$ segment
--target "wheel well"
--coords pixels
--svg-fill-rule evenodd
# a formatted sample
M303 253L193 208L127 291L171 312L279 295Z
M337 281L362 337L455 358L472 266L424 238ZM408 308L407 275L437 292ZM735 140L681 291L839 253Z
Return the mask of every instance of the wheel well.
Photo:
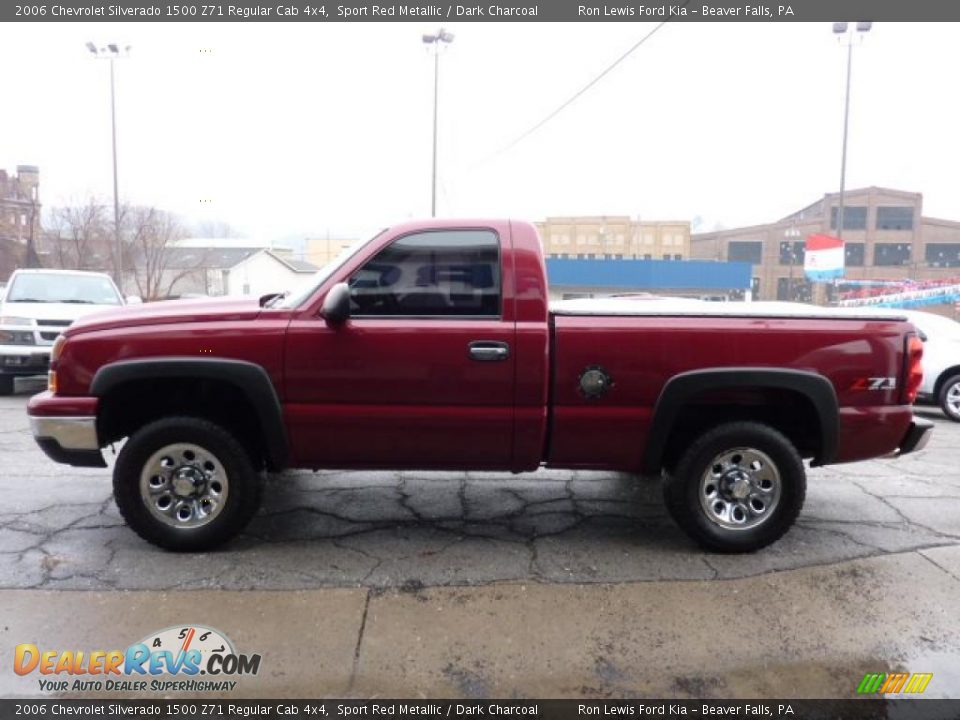
M164 417L182 415L206 419L222 427L232 434L249 453L256 467L261 467L266 463L267 456L262 425L255 408L242 391L230 382L205 378L160 378L128 381L118 384L100 399L98 414L98 433L101 443L108 444L129 436L148 423Z
M719 424L738 421L750 421L762 423L776 429L789 439L802 458L814 458L820 455L822 448L821 422L815 406L807 396L794 390L775 388L741 389L737 388L704 392L694 396L681 408L669 433L662 457L662 465L670 472L684 451L701 435Z
M935 382L933 395L935 399L939 400L939 396L945 382L953 376L960 374L960 365L946 368L946 369L942 371Z

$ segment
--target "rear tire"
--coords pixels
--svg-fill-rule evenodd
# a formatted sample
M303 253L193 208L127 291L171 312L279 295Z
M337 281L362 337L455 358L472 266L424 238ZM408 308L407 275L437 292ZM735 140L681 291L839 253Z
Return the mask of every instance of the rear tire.
M670 514L687 535L707 550L726 553L753 552L774 542L784 535L797 518L805 499L806 479L802 459L793 445L782 433L766 425L753 422L734 422L717 426L700 437L683 453L664 485L664 499Z
M210 421L189 417L171 417L152 422L134 433L124 446L116 462L113 478L114 497L123 518L140 537L157 546L174 551L202 551L211 549L233 538L248 524L260 505L262 479L245 450L228 431Z
M9 396L14 394L15 384L14 386L15 380L14 376L6 375L0 375L0 396Z
M960 375L954 375L947 379L940 388L938 399L941 408L947 417L954 422L960 422Z

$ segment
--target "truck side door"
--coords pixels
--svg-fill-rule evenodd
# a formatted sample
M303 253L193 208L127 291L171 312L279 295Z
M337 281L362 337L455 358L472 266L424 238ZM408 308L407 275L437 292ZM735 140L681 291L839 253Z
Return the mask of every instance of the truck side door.
M512 294L505 294L503 258L509 256L509 228L502 232L483 228L419 230L394 238L346 278L351 290L351 317L341 325L331 327L318 315L293 320L288 331L286 371L286 413L292 448L298 464L332 467L445 468L510 468L513 448L515 362L513 348L515 333Z

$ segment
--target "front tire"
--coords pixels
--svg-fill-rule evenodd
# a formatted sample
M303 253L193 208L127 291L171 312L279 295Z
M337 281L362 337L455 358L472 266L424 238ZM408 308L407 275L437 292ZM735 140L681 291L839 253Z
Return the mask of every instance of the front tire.
M707 550L726 553L753 552L774 542L784 535L798 517L805 498L806 478L802 459L792 443L780 432L766 425L753 422L735 422L717 426L700 437L683 453L664 485L664 499L669 512L685 533Z
M960 422L960 375L954 375L947 379L941 387L938 398L941 409L949 419L955 422Z
M140 537L157 546L174 551L202 551L212 549L237 535L248 523L259 507L261 494L261 479L248 454L232 435L222 427L203 419L187 417L171 417L152 422L134 433L124 446L116 462L113 478L114 497L123 518Z

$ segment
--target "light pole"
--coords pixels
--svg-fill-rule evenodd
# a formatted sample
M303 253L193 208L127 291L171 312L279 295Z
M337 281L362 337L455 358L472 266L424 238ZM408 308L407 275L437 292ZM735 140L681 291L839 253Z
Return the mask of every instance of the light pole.
M440 43L451 44L455 36L441 27L436 34L423 34L422 43L433 46L434 56L434 88L433 121L432 164L431 218L436 216L436 189L437 167L437 136L438 102L439 54Z
M794 226L789 227L784 233L788 246L789 256L789 270L787 292L787 302L794 302L793 291L794 269L796 258L796 243L801 234L799 230Z
M840 36L841 42L845 42L847 50L846 85L844 115L839 203L837 221L837 238L842 239L843 235L845 199L845 183L850 97L852 57L852 51L854 43L854 38L861 38L864 33L869 32L872 26L872 22L856 22L856 32L848 32L848 22L835 22L833 26L833 33Z
M110 74L110 92L111 114L112 145L113 185L114 215L114 258L115 280L118 287L122 291L123 282L122 265L122 249L120 229L120 218L118 188L117 147L114 60L128 57L131 46L127 45L121 48L117 43L110 43L103 47L98 48L93 42L87 42L86 47L95 58L109 60Z

